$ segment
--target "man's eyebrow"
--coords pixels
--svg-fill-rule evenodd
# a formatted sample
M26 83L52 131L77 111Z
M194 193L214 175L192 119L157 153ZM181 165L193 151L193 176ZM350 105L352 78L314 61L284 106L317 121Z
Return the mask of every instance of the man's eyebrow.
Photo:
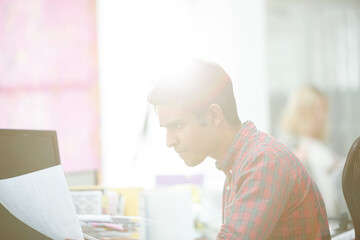
M170 127L179 123L183 122L185 120L181 118L182 119L179 119L171 120L167 122L164 124L160 124L160 127L166 127L164 128Z

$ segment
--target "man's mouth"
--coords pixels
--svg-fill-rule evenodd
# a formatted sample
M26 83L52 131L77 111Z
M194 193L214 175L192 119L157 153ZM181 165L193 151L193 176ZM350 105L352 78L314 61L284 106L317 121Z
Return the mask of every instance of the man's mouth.
M184 151L185 153L185 150L181 150L177 149L174 148L175 152L177 152L179 154L183 153Z
M176 151L180 157L182 157L186 151Z

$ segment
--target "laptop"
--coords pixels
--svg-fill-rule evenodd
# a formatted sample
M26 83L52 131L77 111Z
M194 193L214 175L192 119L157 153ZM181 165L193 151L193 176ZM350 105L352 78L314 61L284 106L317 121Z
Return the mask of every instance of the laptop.
M60 165L60 158L56 131L46 130L28 130L6 129L0 129L0 180L11 178L34 172L55 166ZM14 216L0 203L0 239L14 240L33 239L40 240L51 239L25 224ZM87 235L84 234L85 239L97 239Z
M60 164L60 160L58 146L56 131L36 130L26 130L0 129L0 180L15 177L43 169L58 165ZM49 239L49 238L30 227L15 217L0 203L0 227L1 239L15 240L26 239Z
M60 158L56 131L46 130L29 130L7 129L0 129L0 180L11 178L15 177L60 165ZM41 233L30 227L14 216L0 203L0 239L13 240L34 239L38 240L51 239ZM83 232L84 238L90 240L97 240L97 238Z

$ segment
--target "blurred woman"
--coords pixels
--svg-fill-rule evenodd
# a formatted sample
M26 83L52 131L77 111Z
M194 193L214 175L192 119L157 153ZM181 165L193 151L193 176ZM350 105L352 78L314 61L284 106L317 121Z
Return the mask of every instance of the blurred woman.
M325 142L328 132L328 124L329 102L325 94L313 86L307 85L300 88L292 95L289 98L283 112L281 122L281 130L280 139L286 144L293 149L296 154L310 173L317 185L324 199L328 217L339 217L341 212L347 211L344 208L343 194L341 188L341 172L345 158L339 156L328 147Z

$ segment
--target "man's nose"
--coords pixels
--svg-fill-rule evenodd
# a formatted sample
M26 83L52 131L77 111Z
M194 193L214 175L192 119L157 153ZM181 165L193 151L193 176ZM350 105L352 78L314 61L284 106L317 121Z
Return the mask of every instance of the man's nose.
M172 147L176 146L179 142L179 139L177 135L168 131L166 135L166 144L168 147Z

